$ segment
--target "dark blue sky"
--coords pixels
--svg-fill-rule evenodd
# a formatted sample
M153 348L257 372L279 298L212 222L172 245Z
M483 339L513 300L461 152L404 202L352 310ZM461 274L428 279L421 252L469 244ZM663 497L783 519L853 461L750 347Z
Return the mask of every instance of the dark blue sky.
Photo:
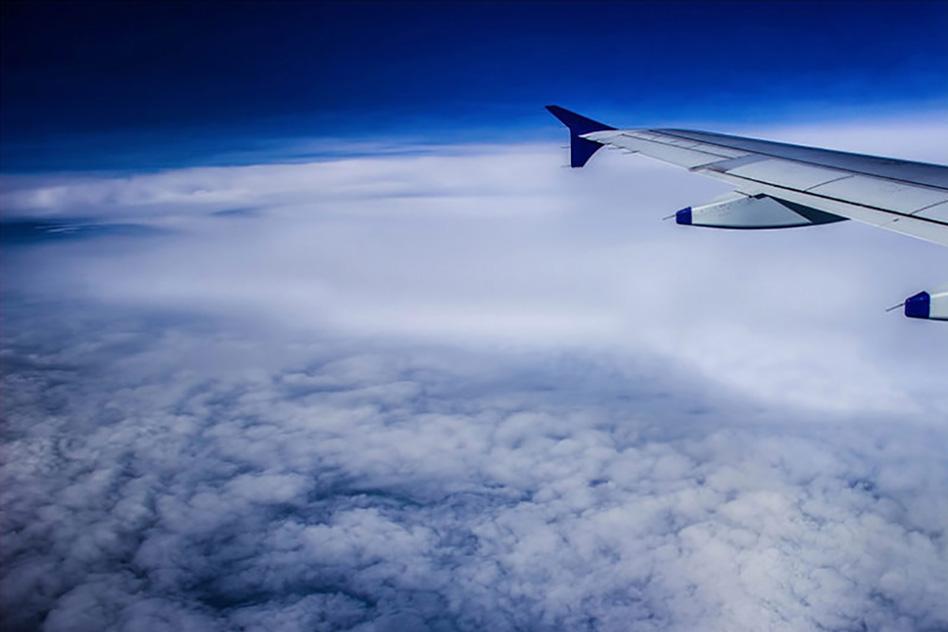
M336 3L7 3L2 6L2 171L98 168L147 168L213 161L271 144L311 137L407 138L429 142L552 136L557 128L541 106L554 101L621 124L732 125L748 121L790 121L943 108L948 100L948 3L675 3Z

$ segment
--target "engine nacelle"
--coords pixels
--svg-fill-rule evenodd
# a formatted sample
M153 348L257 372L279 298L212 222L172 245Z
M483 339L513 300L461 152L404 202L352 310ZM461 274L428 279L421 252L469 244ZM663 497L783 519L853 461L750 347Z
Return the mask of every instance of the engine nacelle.
M688 207L677 212L675 216L677 224L732 229L768 229L785 228L832 223L845 220L844 218L808 207L763 195L747 195L740 193L733 193L722 199L702 206Z
M918 293L908 298L904 303L904 313L906 317L913 318L935 320L948 321L948 288L933 292L923 291Z

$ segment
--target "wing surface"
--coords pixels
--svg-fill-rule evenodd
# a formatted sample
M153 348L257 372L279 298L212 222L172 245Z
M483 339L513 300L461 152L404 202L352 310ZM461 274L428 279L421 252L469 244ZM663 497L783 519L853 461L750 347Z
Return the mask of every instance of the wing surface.
M741 193L751 196L766 196L948 246L948 167L938 165L856 154L707 132L676 129L602 129L577 135L582 139L636 153L731 183Z

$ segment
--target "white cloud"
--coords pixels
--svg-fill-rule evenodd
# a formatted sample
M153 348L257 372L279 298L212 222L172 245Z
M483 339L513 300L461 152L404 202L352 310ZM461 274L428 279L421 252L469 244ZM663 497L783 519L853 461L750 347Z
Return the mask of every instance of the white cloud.
M944 284L945 252L942 248L850 222L820 228L750 233L687 229L658 220L673 209L712 198L726 186L651 161L602 152L585 171L559 170L560 152L547 146L472 147L439 155L367 157L308 164L192 169L117 178L96 178L9 188L6 199L7 213L37 216L86 216L113 222L139 221L176 230L170 237L102 247L94 239L27 255L21 267L34 271L27 282L124 304L195 309L241 317L266 318L286 326L459 344L621 349L628 354L656 354L768 403L840 410L896 411L921 417L945 417L948 403L940 378L948 332L882 311L913 293ZM885 140L928 138L920 126L884 126L824 129L820 138L839 139L843 149L873 131ZM818 138L814 129L773 134L793 140Z
M948 558L943 544L948 505L938 499L948 476L944 461L945 431L892 418L852 425L845 417L822 416L819 425L798 416L750 411L738 401L710 397L657 362L626 365L570 354L499 355L341 345L326 340L284 341L205 336L202 325L131 326L119 358L111 351L95 360L75 341L82 335L95 347L103 342L86 328L61 351L30 343L33 365L8 373L4 392L17 385L20 399L8 407L5 451L22 457L3 466L3 604L19 603L16 622L47 611L46 628L231 629L273 617L297 628L537 628L654 629L869 628L914 629L946 625L948 614L940 597L948 587ZM199 372L175 371L190 353L212 358ZM248 373L260 357L281 358L285 367ZM658 396L652 376L664 372L658 387L675 389L672 400ZM34 344L49 335L37 327ZM49 369L56 363L83 369Z
M56 236L4 250L3 342L4 460L0 474L0 606L20 628L73 629L629 629L922 629L948 626L945 527L948 523L944 363L948 331L881 312L883 306L943 280L944 252L930 245L848 223L816 229L755 234L689 230L658 221L665 213L720 193L721 185L645 161L603 153L582 173L557 168L562 156L547 146L459 148L441 155L354 158L311 164L186 170L121 177L5 178L2 196L6 217L145 224L169 230L143 235ZM876 139L922 139L919 127L878 127ZM824 137L872 144L850 130L829 129ZM789 140L815 137L817 130L785 131Z

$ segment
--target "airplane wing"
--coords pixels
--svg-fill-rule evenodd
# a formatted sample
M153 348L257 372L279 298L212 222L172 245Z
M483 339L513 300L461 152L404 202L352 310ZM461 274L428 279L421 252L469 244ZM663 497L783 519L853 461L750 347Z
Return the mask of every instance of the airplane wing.
M849 153L709 132L675 129L616 129L555 105L546 108L570 129L571 167L582 167L602 146L610 146L679 166L700 174L725 181L735 186L735 193L710 203L681 209L675 215L677 224L718 228L747 229L783 228L830 223L849 219L948 246L948 170L946 166ZM904 302L905 316L948 321L948 291L926 292L916 294Z

